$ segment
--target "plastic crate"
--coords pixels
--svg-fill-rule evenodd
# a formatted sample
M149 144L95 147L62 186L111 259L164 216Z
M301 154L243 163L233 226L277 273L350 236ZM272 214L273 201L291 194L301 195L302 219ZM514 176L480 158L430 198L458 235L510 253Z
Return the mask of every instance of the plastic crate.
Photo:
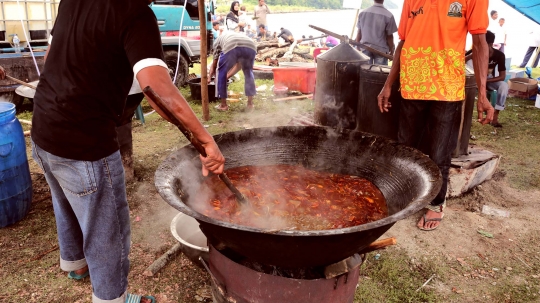
M288 87L289 91L299 91L304 94L310 94L315 91L316 71L316 66L304 67L293 66L289 67L281 67L273 69L274 77L274 86L283 86Z

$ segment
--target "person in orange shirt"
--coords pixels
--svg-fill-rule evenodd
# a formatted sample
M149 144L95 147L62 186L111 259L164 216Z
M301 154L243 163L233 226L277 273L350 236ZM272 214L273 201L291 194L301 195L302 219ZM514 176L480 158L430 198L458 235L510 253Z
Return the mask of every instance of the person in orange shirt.
M400 41L396 50L392 67L386 82L378 98L379 109L384 113L389 111L391 107L389 100L392 85L399 75L403 100L400 108L398 141L420 150L429 156L440 168L443 180L439 194L435 197L418 223L418 227L423 230L435 230L440 224L444 215L445 200L452 152L456 148L461 117L461 108L464 98L465 73L464 58L467 31L473 36L473 57L475 70L488 70L488 47L486 43L485 35L488 24L488 1L482 0L405 0L398 31ZM479 123L488 124L493 118L494 110L486 97L486 73L475 74L478 90L477 110Z

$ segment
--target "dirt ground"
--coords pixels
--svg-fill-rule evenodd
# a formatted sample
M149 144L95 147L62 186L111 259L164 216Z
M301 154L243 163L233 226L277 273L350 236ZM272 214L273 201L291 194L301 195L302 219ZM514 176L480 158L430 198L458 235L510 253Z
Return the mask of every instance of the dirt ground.
M540 190L536 187L521 189L511 184L504 169L499 169L494 178L461 198L449 200L443 223L439 229L432 232L423 232L414 227L420 214L397 223L384 237L392 236L397 238L398 246L378 252L380 260L375 258L376 253L370 254L362 272L356 302L540 302L540 232L538 210L540 203ZM134 142L135 180L127 185L132 229L130 292L154 295L160 303L175 302L211 302L208 290L210 281L206 272L190 263L183 255L178 256L154 277L146 277L141 273L156 259L176 243L170 232L170 222L177 212L162 200L155 190L153 175L158 166L168 154L186 143L175 128L156 116L148 116L145 126L135 121ZM0 230L0 302L91 302L91 280L70 281L59 268L55 221L48 187L38 167L30 160L34 194L31 212L20 222ZM284 104L276 108L257 99L257 110L252 114L243 113L241 104L233 105L228 116L215 112L211 121L205 122L212 134L249 127L283 125L297 114L312 111L312 104L301 101ZM483 204L510 211L509 219L485 215L480 212ZM393 280L379 280L378 269L397 267L405 269L394 274ZM397 292L410 294L407 300L393 293ZM415 299L414 294L425 293L425 299ZM398 281L405 288L391 290ZM494 238L483 236L479 231L490 233ZM430 278L429 283L420 288Z
M414 226L420 214L397 223L385 236L392 236L398 239L397 249L401 249L407 253L412 264L430 262L440 267L437 276L429 286L434 288L444 298L444 302L540 302L540 234L538 208L540 201L540 191L536 190L524 191L516 190L508 186L504 179L493 178L462 198L449 200L443 223L440 228L432 232L421 232ZM509 219L485 215L478 211L484 204L511 212ZM522 292L519 297L507 291L520 286ZM492 234L493 238L484 237L479 231L485 231Z

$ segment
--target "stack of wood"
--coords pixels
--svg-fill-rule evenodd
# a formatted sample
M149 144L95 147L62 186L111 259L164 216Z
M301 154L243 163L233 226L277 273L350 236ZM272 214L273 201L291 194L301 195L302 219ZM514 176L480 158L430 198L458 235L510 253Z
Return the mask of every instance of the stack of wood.
M266 65L275 66L280 62L313 62L313 57L310 53L310 48L303 48L295 47L292 58L287 58L283 57L288 50L289 52L290 44L279 45L278 40L271 40L269 41L264 41L257 43L257 54L255 60L259 62L265 62L268 64Z

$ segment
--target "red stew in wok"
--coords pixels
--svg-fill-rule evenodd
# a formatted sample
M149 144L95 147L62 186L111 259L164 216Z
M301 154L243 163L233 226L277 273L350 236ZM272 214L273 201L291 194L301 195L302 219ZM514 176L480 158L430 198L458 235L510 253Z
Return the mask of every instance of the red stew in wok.
M281 165L274 166L247 166L230 169L226 172L231 181L245 196L249 202L243 205L237 202L234 196L216 176L206 179L202 186L209 193L201 203L207 203L201 211L207 216L220 220L240 225L273 230L324 230L351 227L381 219L389 215L384 197L377 187L367 180L359 177L308 170L301 166Z

